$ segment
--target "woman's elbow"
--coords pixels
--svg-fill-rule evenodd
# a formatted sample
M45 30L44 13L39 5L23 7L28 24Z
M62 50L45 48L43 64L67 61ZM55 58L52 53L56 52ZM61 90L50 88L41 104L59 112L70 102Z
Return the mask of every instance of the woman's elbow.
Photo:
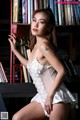
M62 76L65 76L66 74L66 69L63 67L62 66L61 72Z
M58 72L59 75L64 77L66 74L66 70L64 66L60 66L62 67L59 67Z

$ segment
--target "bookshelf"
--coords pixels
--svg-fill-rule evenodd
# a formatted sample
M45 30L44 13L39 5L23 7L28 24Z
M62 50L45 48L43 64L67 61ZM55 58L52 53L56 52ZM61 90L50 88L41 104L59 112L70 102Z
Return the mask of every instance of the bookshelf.
M79 47L80 43L79 41L80 37L79 32L80 34L80 20L79 22L80 16L78 12L79 10L78 8L80 4L79 2L80 2L79 0L76 2L77 1L72 1L66 0L68 1L63 0L63 2L60 0L41 0L40 1L34 0L27 0L24 2L25 0L19 0L19 3L18 2L18 0L11 0L10 7L11 5L11 19L10 17L11 25L11 33L15 33L18 38L22 38L26 40L27 43L30 31L30 27L31 17L33 10L42 8L46 8L46 7L50 6L53 12L54 12L56 24L57 41L58 43L60 54L63 54L62 51L65 51L69 56L74 63L79 62L80 58L80 56L79 51L80 51ZM26 82L23 79L23 75L22 68L21 64L17 61L15 56L13 55L11 51L10 52L10 83L19 82ZM16 78L17 74L19 74L19 78L19 79ZM18 7L17 7L14 5L16 1L17 1L17 3L16 3ZM18 9L16 10L16 12L14 8ZM76 58L79 57L79 60ZM20 14L17 13L21 12L20 13ZM69 12L70 9L70 14ZM15 11L15 15L14 13ZM18 72L19 70L19 73Z

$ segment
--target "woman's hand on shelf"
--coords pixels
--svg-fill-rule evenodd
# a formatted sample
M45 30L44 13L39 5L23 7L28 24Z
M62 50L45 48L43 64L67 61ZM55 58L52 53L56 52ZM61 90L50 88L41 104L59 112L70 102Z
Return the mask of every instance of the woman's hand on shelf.
M13 52L16 48L16 36L14 34L10 34L8 40L10 43L11 49Z

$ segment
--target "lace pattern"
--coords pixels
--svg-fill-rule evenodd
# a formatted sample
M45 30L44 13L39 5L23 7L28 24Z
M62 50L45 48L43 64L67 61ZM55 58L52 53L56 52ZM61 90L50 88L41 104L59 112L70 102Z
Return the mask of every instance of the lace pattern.
M33 83L36 87L38 92L42 97L44 99L45 99L47 94L42 81L40 77L40 75L43 69L43 65L37 63L39 62L35 59L32 63L27 65L27 68L29 72L33 79Z

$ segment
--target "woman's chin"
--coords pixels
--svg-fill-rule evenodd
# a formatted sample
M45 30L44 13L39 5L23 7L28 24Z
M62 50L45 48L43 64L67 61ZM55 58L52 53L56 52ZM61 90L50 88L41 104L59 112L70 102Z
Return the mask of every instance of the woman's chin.
M37 34L33 32L32 34L33 36L37 36Z

